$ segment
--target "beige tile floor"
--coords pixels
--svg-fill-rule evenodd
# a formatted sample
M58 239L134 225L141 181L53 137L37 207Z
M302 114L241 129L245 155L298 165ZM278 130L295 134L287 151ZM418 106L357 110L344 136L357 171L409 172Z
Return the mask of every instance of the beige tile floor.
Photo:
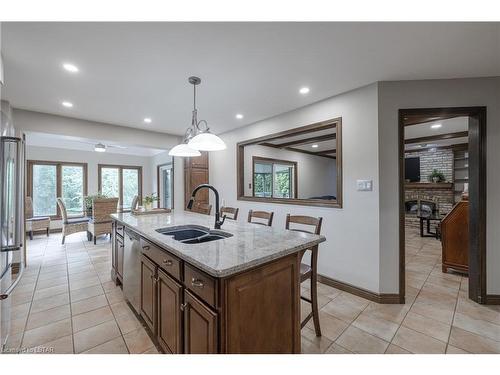
M308 353L500 353L500 306L482 306L467 300L467 278L454 274L441 274L440 242L430 238L421 239L416 231L407 235L406 261L407 300L405 305L381 305L322 284L318 285L322 338L316 338L311 321L302 331L302 351ZM48 238L40 236L28 242L29 266L23 279L13 295L12 334L7 345L11 352L48 353L157 353L157 349L140 323L124 301L122 292L110 279L111 256L109 239L101 238L97 245L87 241L84 234L77 234L67 237L65 246L60 244L61 235L53 234ZM308 304L303 302L303 315L310 311ZM307 285L302 291L307 294Z
M9 352L38 353L158 353L157 349L147 334L140 322L125 303L122 291L110 280L111 250L109 239L102 237L95 246L86 240L84 233L67 236L65 245L61 245L61 236L56 234L49 237L38 236L32 241L28 241L28 267L12 298L12 324L11 335L7 343Z
M319 301L321 306L320 319L323 336L319 339L314 334L312 321L302 331L302 349L304 353L490 353L500 353L500 306L486 306L477 304L467 299L468 279L457 274L443 274L441 268L441 243L433 238L421 238L416 229L408 229L406 241L406 303L402 305L381 305L321 284L318 291L320 295ZM303 302L303 315L310 311L309 305ZM307 293L306 287L302 291Z

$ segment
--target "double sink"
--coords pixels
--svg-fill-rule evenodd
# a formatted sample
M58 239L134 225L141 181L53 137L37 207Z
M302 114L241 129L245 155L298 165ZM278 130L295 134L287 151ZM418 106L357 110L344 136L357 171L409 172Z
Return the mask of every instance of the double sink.
M156 231L164 235L169 236L176 240L185 244L197 244L209 242L231 237L234 236L230 233L219 230L211 230L206 227L195 225L181 225L183 226L178 226L163 228L156 229Z

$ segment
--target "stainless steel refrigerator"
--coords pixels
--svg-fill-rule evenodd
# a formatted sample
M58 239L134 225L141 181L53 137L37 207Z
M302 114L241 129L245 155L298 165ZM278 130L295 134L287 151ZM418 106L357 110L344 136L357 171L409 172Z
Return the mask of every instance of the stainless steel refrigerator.
M10 135L13 131L10 115L5 109L4 102L2 102L0 144L0 255L0 352L4 351L4 346L8 338L10 327L10 316L12 293L22 276L24 268L24 235L24 168L25 164L24 151L24 141L20 138ZM16 269L15 274L13 270L14 264Z

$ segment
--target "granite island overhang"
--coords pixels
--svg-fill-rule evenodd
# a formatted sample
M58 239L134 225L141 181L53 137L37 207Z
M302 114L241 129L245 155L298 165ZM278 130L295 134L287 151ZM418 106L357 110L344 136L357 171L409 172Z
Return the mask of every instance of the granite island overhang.
M125 297L137 314L141 316L148 327L151 335L164 352L171 353L300 353L300 263L304 251L315 247L326 240L324 236L228 220L221 229L232 236L209 242L188 244L161 233L157 229L187 226L198 226L213 230L213 217L184 211L174 212L168 214L136 215L128 213L113 214L113 251L112 278L123 285Z

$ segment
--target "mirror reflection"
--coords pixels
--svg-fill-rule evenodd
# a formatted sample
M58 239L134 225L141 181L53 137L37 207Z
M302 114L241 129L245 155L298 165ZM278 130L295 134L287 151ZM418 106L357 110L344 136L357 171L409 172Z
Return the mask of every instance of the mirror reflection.
M289 131L255 139L240 143L238 157L243 160L238 165L243 167L243 171L239 171L239 198L243 200L267 200L275 202L320 205L332 205L339 206L341 201L341 140L341 119L336 119L295 129Z

